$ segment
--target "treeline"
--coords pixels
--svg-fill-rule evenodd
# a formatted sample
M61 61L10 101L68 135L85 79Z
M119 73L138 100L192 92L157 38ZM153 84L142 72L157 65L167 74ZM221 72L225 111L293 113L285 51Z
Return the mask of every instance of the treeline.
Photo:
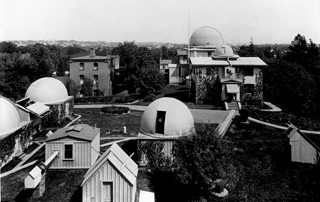
M288 49L275 49L268 47L260 48L254 45L252 41L249 46L242 46L238 52L239 56L258 56L269 65L263 70L264 76L264 100L273 102L290 111L298 115L309 115L320 116L320 47L310 39L308 42L303 35L298 34L291 43Z
M56 72L57 76L64 76L65 71L69 71L69 60L72 55L85 52L84 49L77 47L68 47L66 48L53 45L48 45L38 44L18 47L14 44L10 42L0 42L0 93L1 95L15 100L24 97L26 91L30 84L36 80L43 77L51 76L53 72Z

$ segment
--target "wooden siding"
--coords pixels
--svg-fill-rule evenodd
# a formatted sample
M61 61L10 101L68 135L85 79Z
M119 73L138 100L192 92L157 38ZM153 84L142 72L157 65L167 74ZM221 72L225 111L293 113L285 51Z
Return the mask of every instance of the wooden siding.
M84 202L98 202L102 201L102 190L103 182L112 182L112 195L113 197L112 202L134 202L135 191L136 189L136 185L132 186L123 177L109 161L107 161L104 166L103 166L83 185L82 190L83 195L82 200Z
M17 107L19 111L21 118L22 121L30 121L30 116L29 112L27 112L24 110L23 110L19 107Z
M291 160L295 162L308 163L315 164L315 161L317 152L315 148L298 133L296 131L295 134L290 138L291 152Z
M50 169L57 169L88 168L92 165L91 160L91 146L90 142L82 141L77 141L70 139L61 139L63 140L48 142L46 144L46 161L55 151L59 151L59 155L58 156L53 162L50 167ZM64 160L64 144L67 143L73 143L73 153L74 159L72 160Z
M98 151L99 152L100 152L100 131L91 143L91 164L92 166L98 157L99 155Z

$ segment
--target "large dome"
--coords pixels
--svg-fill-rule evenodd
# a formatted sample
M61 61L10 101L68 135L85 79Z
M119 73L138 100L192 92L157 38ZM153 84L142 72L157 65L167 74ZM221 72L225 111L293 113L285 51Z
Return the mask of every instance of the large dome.
M49 77L46 77L39 79L32 83L27 90L25 97L30 97L30 101L31 100L35 102L39 102L45 104L57 104L62 102L68 99L68 93L66 88L62 82L54 78Z
M234 54L233 50L229 45L223 44L224 45L219 45L216 49L214 53L214 55L219 56L223 56L227 57L229 56L233 56Z
M193 117L190 111L186 105L177 99L165 97L166 98L161 98L156 100L149 105L144 112L142 116L140 128L140 133L150 136L160 138L174 138L186 135L188 135L194 131L194 122Z
M216 29L212 27L206 26L203 27L199 28L193 32L193 33L190 38L190 46L210 47L214 47L225 43L222 36L220 32Z
M1 138L1 137L7 134L13 133L14 132L20 128L21 118L20 114L18 109L14 103L8 99L4 97L0 96L0 140Z

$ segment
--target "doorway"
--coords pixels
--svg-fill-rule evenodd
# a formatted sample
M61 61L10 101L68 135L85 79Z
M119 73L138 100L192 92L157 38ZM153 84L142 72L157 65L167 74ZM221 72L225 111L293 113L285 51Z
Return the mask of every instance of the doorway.
M164 111L157 111L157 113L155 133L162 134L164 134L165 122L166 112Z

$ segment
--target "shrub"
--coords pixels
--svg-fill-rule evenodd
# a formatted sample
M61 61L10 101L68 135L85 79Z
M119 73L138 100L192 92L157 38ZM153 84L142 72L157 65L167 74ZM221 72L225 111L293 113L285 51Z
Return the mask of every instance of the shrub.
M155 100L156 99L156 95L152 93L150 94L149 95L145 97L143 101L146 102L151 102Z
M101 112L111 114L120 114L127 113L129 112L129 108L128 107L124 107L110 106L106 106L108 107L103 107L101 108Z
M241 109L239 110L240 116L240 121L245 122L248 120L249 115L249 111L245 109Z

